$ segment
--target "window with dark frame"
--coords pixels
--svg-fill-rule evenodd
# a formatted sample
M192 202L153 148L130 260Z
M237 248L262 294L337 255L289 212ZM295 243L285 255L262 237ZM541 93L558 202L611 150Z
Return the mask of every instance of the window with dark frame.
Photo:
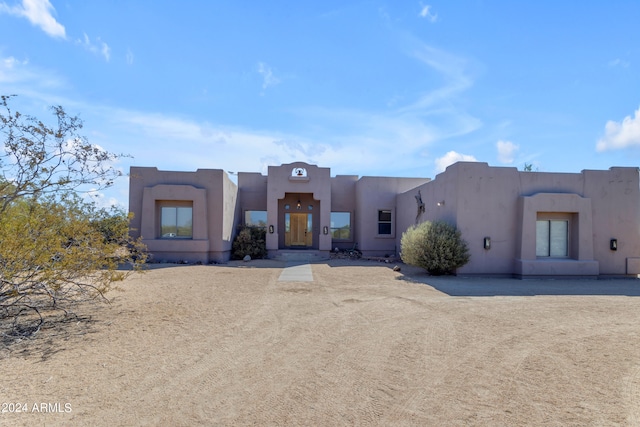
M392 214L391 210L378 210L378 235L392 235Z
M185 239L189 239L193 237L193 210L191 206L162 206L160 212L160 234L161 238Z

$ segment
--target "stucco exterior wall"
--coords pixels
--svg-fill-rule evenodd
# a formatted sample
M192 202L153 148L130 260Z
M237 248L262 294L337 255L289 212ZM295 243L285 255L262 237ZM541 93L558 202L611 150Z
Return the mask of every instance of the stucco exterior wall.
M519 173L516 168L507 167L490 167L485 163L458 163L447 169L443 175L456 182L456 193L451 193L456 199L455 221L470 248L472 262L458 270L460 274L512 274L519 236L518 198L521 194L519 182ZM491 246L489 250L484 249L484 237L491 238Z
M593 257L593 231L591 199L582 197L574 193L537 193L532 196L524 196L519 198L518 212L520 238L516 253L514 272L515 276L556 276L560 275L593 276L599 275L599 264ZM536 256L536 220L541 219L566 218L569 214L569 256L565 258L558 258L541 259Z
M223 170L199 169L195 172L158 171L156 167L132 167L130 173L129 210L134 213L130 234L135 238L141 237L156 260L197 262L224 261L228 260L234 233L234 224L236 220L236 206L237 188ZM158 203L164 201L193 202L193 238L186 240L162 238L159 233L159 222Z
M220 170L219 176L222 195L221 200L223 202L218 204L220 211L220 218L222 218L222 223L221 234L219 239L215 235L211 237L209 259L219 261L228 260L229 256L236 233L236 225L241 221L240 214L240 206L237 202L238 194L238 189L236 184L230 180L228 175L224 172ZM216 200L211 200L211 204L216 205ZM208 217L210 223L213 217ZM215 224L211 224L211 227L215 228Z
M313 231L314 247L328 253L331 249L331 235L322 233L323 228L330 225L331 200L330 169L307 164L301 161L279 166L268 166L267 198L268 224L274 226L274 233L268 232L266 241L267 249L271 254L277 253L284 241L284 228L282 220L282 210L279 206L288 194L305 199L306 204L312 204L316 207L312 211L313 219ZM294 176L294 169L304 169L304 176ZM311 202L311 198L319 203Z
M397 224L398 210L396 204L396 196L428 181L428 178L373 177L362 177L356 183L356 225L355 236L359 248L364 255L375 256L395 256L400 251L395 238L404 230L398 230ZM378 234L378 210L391 210L391 221L392 227L390 236Z
M131 167L129 210L134 213L130 233L133 238L141 237L157 260L224 261L229 259L233 238L247 210L267 211L267 248L271 257L284 248L309 249L327 253L334 248L349 249L356 243L365 256L398 255L401 249L401 235L409 226L424 221L444 220L457 226L469 246L471 258L468 264L458 270L458 274L514 275L523 277L572 275L572 276L640 275L640 180L637 168L614 168L604 171L585 171L570 174L564 173L522 172L510 167L489 167L486 163L460 162L450 166L432 181L426 178L364 177L350 175L330 176L330 169L299 162L269 167L268 176L257 173L239 173L237 186L223 170L200 169L195 172L158 171L155 167ZM160 235L160 207L167 204L190 205L193 213L192 238L178 239ZM567 251L562 255L536 255L537 221L567 222ZM333 241L331 235L331 212L349 212L351 216L351 240ZM296 230L304 233L287 243L285 237L285 217L293 221L303 218L307 223L296 222ZM379 210L391 210L391 234L379 233ZM425 211L418 212L417 196L421 197Z
M640 200L638 172L637 168L612 168L607 171L585 171L573 174L563 173L519 172L516 168L490 167L485 163L460 162L450 166L434 180L398 196L398 225L402 230L415 223L416 207L415 196L420 189L425 206L425 212L416 222L441 220L446 220L459 228L470 249L471 261L458 270L459 274L513 275L527 277L572 275L576 276L625 275L638 274L640 247ZM569 256L563 259L536 258L536 220L554 217L570 218ZM618 238L618 248L615 252L610 249L611 238ZM484 248L484 237L490 237L490 249ZM400 246L400 235L396 242Z
M634 168L622 168L614 167L607 171L598 171L588 170L583 172L584 177L585 196L591 198L593 213L593 234L594 256L599 262L601 275L618 275L625 271L627 275L640 274L640 218L640 188L638 170ZM613 238L617 239L617 251L610 250L610 241Z
M238 201L244 216L244 211L267 211L267 176L259 173L250 173L242 172L238 174ZM242 216L242 222L245 220Z
M352 175L341 175L331 178L331 212L349 212L351 216L351 238L346 240L332 241L332 249L338 248L342 250L353 248L356 241L355 234L358 228L358 225L355 219L356 207L356 184L358 180L358 176Z

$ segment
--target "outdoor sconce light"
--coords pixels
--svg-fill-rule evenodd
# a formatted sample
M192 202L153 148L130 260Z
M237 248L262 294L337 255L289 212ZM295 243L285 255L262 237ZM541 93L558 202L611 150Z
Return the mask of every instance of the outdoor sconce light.
M491 238L489 237L484 237L483 242L483 246L485 250L487 250L491 248Z
M617 238L616 240L615 238L610 240L610 248L612 251L616 251L617 249Z
M437 201L437 206L439 206L440 207L445 205L445 201L443 200L438 202Z
M301 208L301 202L299 199L297 202L297 209L300 210Z
M324 226L323 229L323 234L326 235L327 235L329 231L327 226Z
M274 232L274 227L273 225L269 225L268 230L270 234L273 234Z

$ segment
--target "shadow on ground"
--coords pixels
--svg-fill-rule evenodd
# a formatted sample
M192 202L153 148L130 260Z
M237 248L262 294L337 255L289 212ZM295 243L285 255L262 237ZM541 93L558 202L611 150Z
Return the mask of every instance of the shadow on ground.
M397 266L402 269L396 279L416 283L422 283L430 286L450 296L525 296L548 295L605 296L640 296L640 279L634 278L606 279L527 279L448 276L430 276L422 269L404 264L394 259L380 260L360 259L356 260L346 259L330 259L332 260L315 261L310 264L325 264L332 268L353 267L381 267L392 269ZM292 266L308 264L308 261L287 261L271 259L258 259L246 262L242 261L230 261L226 263L203 265L203 267L254 268L283 268ZM155 269L193 266L195 264L151 263L144 267L148 269Z
M521 280L513 278L485 278L446 276L429 276L425 274L411 274L398 277L397 279L426 284L450 296L472 296L476 297L489 296L540 296L544 295L607 296L640 296L640 279L629 278L611 279L527 279Z
M97 332L94 328L98 321L88 314L80 315L72 313L64 314L54 314L44 313L42 326L36 329L32 327L34 323L32 319L26 319L6 318L0 319L0 360L10 354L26 357L36 356L41 361L45 361L58 352L64 350L64 342L75 340L90 341L89 335ZM94 306L88 307L95 313L103 307Z

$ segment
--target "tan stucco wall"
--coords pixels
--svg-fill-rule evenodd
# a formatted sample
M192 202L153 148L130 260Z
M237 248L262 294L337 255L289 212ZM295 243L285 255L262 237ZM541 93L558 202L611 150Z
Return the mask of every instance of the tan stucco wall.
M586 198L574 193L537 193L531 196L523 196L518 198L517 222L519 227L514 267L514 274L518 276L544 276L567 275L592 276L599 275L599 265L593 256L593 237L592 204L590 198ZM566 214L570 216L569 245L570 259L551 259L539 260L536 256L536 220L541 219L564 218Z
M395 256L399 251L396 236L403 231L398 229L397 224L398 210L396 204L396 196L424 183L430 180L426 178L376 177L362 177L356 183L356 220L357 228L355 234L359 249L366 255L375 256ZM391 235L378 235L378 210L392 210L392 226Z
M489 167L486 163L462 162L450 166L433 181L426 178L363 177L348 175L330 177L330 170L301 162L269 167L268 176L257 173L239 173L237 186L223 170L200 169L195 172L160 171L152 167L131 167L129 210L135 214L131 224L131 236L142 237L157 260L224 261L229 258L233 238L246 210L267 210L267 225L273 225L274 233L267 233L267 247L272 255L284 246L284 205L301 199L305 209L313 215L313 249L327 252L337 246L345 250L357 243L365 255L378 256L399 254L402 232L411 225L422 221L446 220L459 228L471 251L471 262L459 269L458 274L478 274L536 276L559 275L640 275L640 182L637 168L612 168L606 171L586 171L571 174L559 173L521 172L511 167ZM563 259L537 258L535 254L535 220L558 216L569 218L569 256ZM159 238L158 203L168 201L191 202L193 206L193 239L185 240ZM331 235L323 232L325 226L330 228L330 212L350 212L352 216L352 240L332 243ZM378 210L392 210L392 235L378 235ZM416 196L420 194L426 210L418 216ZM292 170L300 167L306 171L305 177L292 176ZM483 248L484 237L491 238L491 249ZM610 239L617 239L617 251L610 250Z
M634 168L619 168L615 167L607 171L598 171L590 170L584 171L584 178L585 195L591 198L593 208L594 256L599 262L601 275L619 274L627 268L627 274L640 274L640 269L632 267L640 257L640 213L638 171ZM611 238L616 238L618 242L618 251L612 251L608 248ZM629 260L630 267L626 268Z
M239 214L240 216L239 204L237 203L238 193L237 185L233 182L225 172L221 171L217 175L222 182L220 183L222 194L221 199L224 203L216 203L215 199L210 202L214 205L219 207L218 213L222 219L221 238L217 238L215 234L211 236L209 259L215 260L227 260L232 247L233 240L236 234L236 223L240 221ZM215 222L210 216L209 222ZM210 192L215 198L215 192ZM215 228L214 224L209 225Z
M356 184L358 180L358 176L352 175L339 175L331 179L331 212L349 212L351 216L351 238L343 241L332 241L332 249L338 248L343 250L353 248L356 241L355 234L357 231L358 225L355 220L356 204Z
M134 213L130 234L135 238L141 237L156 260L178 261L183 260L194 262L225 261L229 258L236 220L237 210L236 203L237 187L222 170L199 169L195 172L158 171L156 167L131 167L130 175L129 211ZM157 201L193 201L193 240L162 239L159 235Z
M416 222L416 207L415 196L420 189L426 210L417 221L446 220L459 228L471 251L471 261L459 270L458 274L553 275L618 275L637 274L634 260L640 256L640 201L638 172L637 168L612 168L607 171L584 171L580 173L558 173L520 172L516 168L490 167L485 163L461 162L450 166L431 182L398 196L399 215L398 228L405 229ZM570 260L537 260L535 256L535 223L537 212L575 213L575 220L569 233L579 233L579 238L571 249ZM610 251L609 244L610 238L618 238L618 251ZM484 237L491 237L491 250L483 249ZM436 206L443 201L445 206Z
M316 207L313 211L313 226L314 244L315 249L327 252L331 250L331 235L322 233L323 227L330 227L331 198L330 169L320 167L302 162L289 163L278 166L268 166L267 198L268 224L274 226L274 233L267 233L267 250L271 253L278 250L284 243L284 229L282 221L282 213L279 206L288 194L304 197L308 205L311 198L320 203L313 203ZM302 168L307 172L305 177L292 177L292 171L296 168Z
M259 173L250 173L242 172L238 174L238 190L239 204L241 207L243 215L245 211L267 211L267 176ZM242 217L242 221L244 221L244 217Z

